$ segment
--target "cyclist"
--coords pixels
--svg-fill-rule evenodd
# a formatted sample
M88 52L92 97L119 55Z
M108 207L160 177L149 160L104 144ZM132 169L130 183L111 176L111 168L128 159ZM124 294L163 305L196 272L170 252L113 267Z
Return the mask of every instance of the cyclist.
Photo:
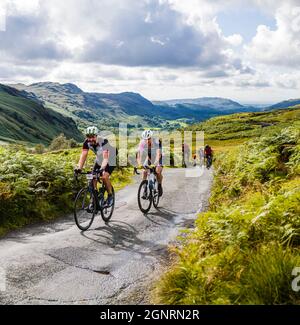
M203 166L204 162L204 151L202 147L199 149L199 154L200 166Z
M212 148L208 145L206 145L204 151L204 156L207 161L209 160L210 162L210 166L212 161L213 152Z
M142 138L139 144L137 153L136 158L138 166L144 166L142 167L148 166L152 164L156 166L156 171L157 175L158 185L159 196L162 196L163 192L162 183L163 179L162 172L163 168L162 163L162 144L160 140L153 139L153 132L150 130L145 130L142 134ZM145 169L142 176L144 181L147 179L147 170ZM143 195L143 199L147 199L147 187L145 187L145 191Z
M197 157L195 153L193 156L193 167L196 167L197 165Z
M99 132L98 128L94 126L89 126L85 132L86 138L83 144L82 152L79 160L78 165L75 169L75 173L80 173L86 161L88 154L89 150L92 150L96 155L96 160L93 168L93 172L98 172L102 173L102 179L108 192L108 196L106 204L109 208L113 203L112 186L110 181L110 177L115 167L116 163L115 159L116 155L116 148L114 148L109 144L108 140L98 136ZM94 183L95 190L97 191L97 181L95 178Z

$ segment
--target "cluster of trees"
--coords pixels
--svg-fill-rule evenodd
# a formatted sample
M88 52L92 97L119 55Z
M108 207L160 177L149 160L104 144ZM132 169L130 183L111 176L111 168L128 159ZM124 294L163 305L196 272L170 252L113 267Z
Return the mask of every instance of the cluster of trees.
M46 150L46 147L42 144L37 144L34 148L34 153L41 154L45 153L47 151L56 151L65 149L69 149L78 147L78 143L73 139L67 139L64 134L60 134L60 135L53 139L48 148Z

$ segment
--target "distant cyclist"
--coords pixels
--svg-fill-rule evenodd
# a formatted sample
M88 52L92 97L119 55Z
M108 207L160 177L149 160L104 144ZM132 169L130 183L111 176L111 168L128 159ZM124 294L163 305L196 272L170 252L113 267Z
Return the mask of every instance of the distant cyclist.
M108 140L98 136L99 132L98 127L92 126L87 128L85 133L86 139L83 144L82 152L79 160L77 168L75 169L75 173L80 173L86 161L88 154L89 150L92 150L96 155L96 160L93 168L93 172L102 172L102 179L105 185L108 194L107 203L106 201L107 206L111 206L113 202L112 187L110 177L116 165L116 149L109 144ZM97 190L97 179L94 183L95 187L95 190Z
M203 166L204 164L204 157L205 159L204 153L204 149L201 147L199 150L199 156L200 166Z
M138 146L136 158L138 166L146 166L155 165L156 167L157 178L158 182L158 186L159 196L162 196L163 192L162 183L163 179L162 172L163 168L162 163L162 146L161 141L153 138L153 132L150 130L145 130L142 134L142 138ZM147 170L143 170L143 180L147 180ZM147 197L147 187L145 187L145 192L142 198Z
M197 157L195 153L193 156L193 167L196 167L197 163Z
M206 145L204 151L204 156L206 160L207 164L207 168L210 168L211 164L212 164L213 152L212 148L208 145Z

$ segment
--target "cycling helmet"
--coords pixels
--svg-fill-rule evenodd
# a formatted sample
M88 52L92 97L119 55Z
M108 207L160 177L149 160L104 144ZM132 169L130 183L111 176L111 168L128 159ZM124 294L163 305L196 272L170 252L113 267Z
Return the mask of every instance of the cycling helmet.
M98 135L99 131L97 127L95 126L91 126L87 128L85 132L85 134L87 137L92 136Z
M142 134L142 138L145 140L147 140L153 137L153 132L150 130L145 130Z

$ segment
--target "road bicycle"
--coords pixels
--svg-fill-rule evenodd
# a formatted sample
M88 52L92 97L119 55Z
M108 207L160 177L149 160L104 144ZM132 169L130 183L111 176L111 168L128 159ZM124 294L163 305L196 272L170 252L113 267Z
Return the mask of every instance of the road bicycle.
M158 182L157 178L156 167L143 166L142 169L147 170L147 179L142 181L139 186L137 198L138 200L138 204L139 208L144 214L148 213L151 208L153 202L153 206L157 209L158 207L160 198L158 188ZM138 168L135 167L134 170L135 174L140 175L139 171L138 173Z
M114 210L115 204L115 195L113 186L112 188L112 193L113 197L112 204L108 206L107 203L108 193L105 186L104 182L102 180L102 172L83 172L79 174L86 175L87 185L81 189L76 196L74 204L74 218L76 224L80 230L85 231L89 229L92 224L94 219L96 215L100 212L103 220L107 223L111 218ZM94 183L95 179L100 185L99 190L95 190ZM75 178L78 183L78 175L74 174Z

